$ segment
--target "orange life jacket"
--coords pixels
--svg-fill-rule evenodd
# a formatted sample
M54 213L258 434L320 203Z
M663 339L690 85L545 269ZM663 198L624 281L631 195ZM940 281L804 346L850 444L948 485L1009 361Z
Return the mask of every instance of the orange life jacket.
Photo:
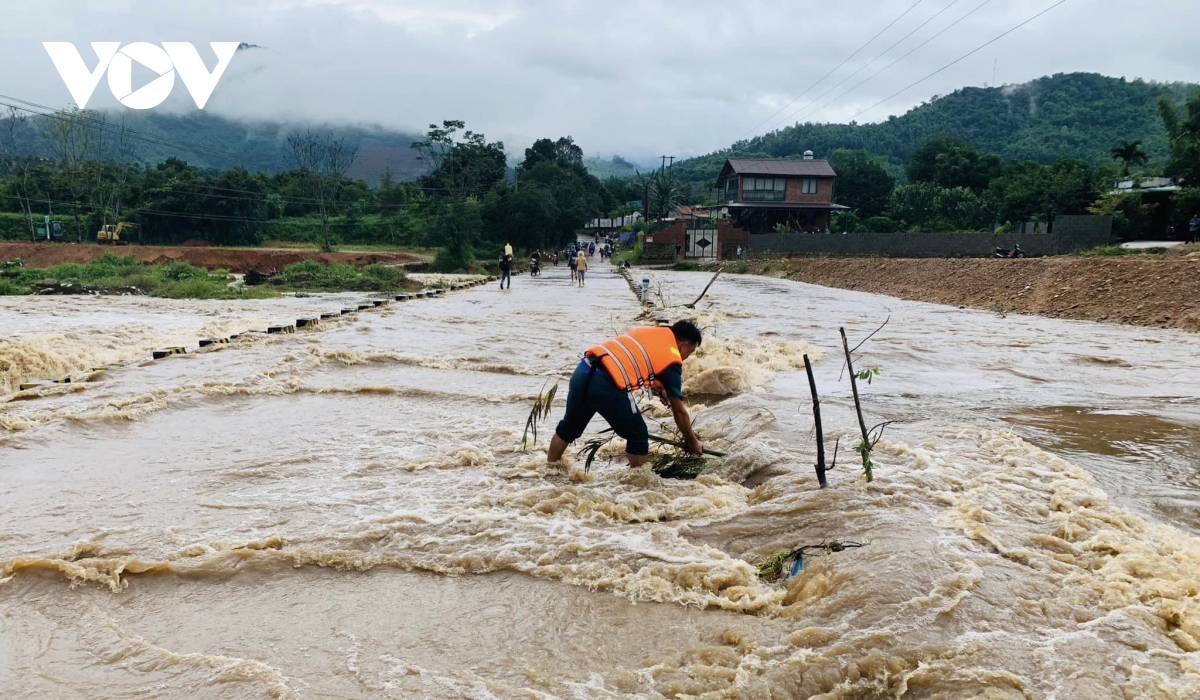
M663 388L662 383L656 377L671 366L682 365L683 361L673 333L669 327L641 327L632 329L624 335L589 349L584 355L599 361L617 386L630 392L646 387Z

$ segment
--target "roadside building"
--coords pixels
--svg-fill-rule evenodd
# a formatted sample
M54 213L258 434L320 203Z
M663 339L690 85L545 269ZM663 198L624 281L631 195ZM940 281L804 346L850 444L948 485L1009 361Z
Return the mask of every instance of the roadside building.
M632 225L643 218L640 212L635 212L621 217L601 218L597 218L585 223L584 228L588 234L598 233L602 236L618 232L622 229L628 227L632 227Z
M727 160L718 176L717 187L719 198L733 226L754 233L772 232L781 224L790 230L809 233L829 232L831 213L850 209L833 202L836 173L828 160L813 158L813 151L806 151L802 159L779 159L733 158Z
M1137 195L1143 207L1149 207L1150 215L1144 230L1138 232L1139 237L1155 240L1185 240L1187 236L1187 226L1172 228L1172 221L1175 217L1176 195L1184 189L1174 178L1162 177L1144 177L1136 179L1131 178L1118 181L1110 193L1116 195Z

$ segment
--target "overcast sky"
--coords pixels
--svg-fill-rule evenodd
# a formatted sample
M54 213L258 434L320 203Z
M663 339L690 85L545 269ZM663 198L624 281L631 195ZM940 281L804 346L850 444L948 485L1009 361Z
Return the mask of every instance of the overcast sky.
M420 131L431 122L456 117L517 153L536 137L572 135L588 154L621 154L646 163L660 154L695 155L721 148L738 139L797 121L877 121L964 86L1015 83L1058 72L1092 71L1114 76L1200 83L1200 0L1071 0L924 83L860 115L866 109L1052 5L1059 0L772 0L643 0L209 0L175 3L145 0L0 0L0 93L60 108L72 100L40 42L74 41L90 68L96 60L88 41L192 41L211 66L215 63L208 41L245 41L267 48L238 52L205 109L226 116L367 123ZM778 112L911 7L910 12L821 84ZM875 78L837 97L978 7L975 12ZM171 101L157 109L196 109L178 80ZM115 105L105 80L88 107ZM928 24L873 63L866 64L928 20ZM809 103L861 68L840 87Z

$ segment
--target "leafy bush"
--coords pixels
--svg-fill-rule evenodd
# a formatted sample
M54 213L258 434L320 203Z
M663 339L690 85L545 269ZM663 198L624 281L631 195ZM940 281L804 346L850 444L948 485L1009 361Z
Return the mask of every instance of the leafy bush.
M364 267L361 274L382 284L396 284L400 282L404 276L402 271L398 267L376 264Z
M455 250L450 247L439 249L431 266L433 272L446 273L467 272L473 264L473 256L470 251L465 249Z
M298 291L389 291L402 289L406 281L403 271L398 268L381 265L373 265L360 269L350 265L334 263L326 265L310 259L287 267L272 283Z
M27 295L31 293L31 288L26 286L22 286L12 279L0 278L0 296Z
M168 281L199 280L207 280L210 274L205 270L185 262L175 262L168 265L163 273L163 278Z
M868 218L861 227L867 232L874 233L889 233L898 232L900 228L899 224L894 220L888 217L882 216Z

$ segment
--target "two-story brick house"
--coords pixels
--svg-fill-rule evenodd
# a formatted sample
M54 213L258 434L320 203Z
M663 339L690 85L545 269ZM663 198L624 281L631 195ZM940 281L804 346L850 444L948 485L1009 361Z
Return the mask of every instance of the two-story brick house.
M755 233L770 232L780 223L792 230L804 232L823 232L828 230L832 212L850 209L833 203L835 171L827 160L814 159L809 150L802 159L767 159L733 158L727 160L718 177L717 184L720 201L727 208L732 225Z

